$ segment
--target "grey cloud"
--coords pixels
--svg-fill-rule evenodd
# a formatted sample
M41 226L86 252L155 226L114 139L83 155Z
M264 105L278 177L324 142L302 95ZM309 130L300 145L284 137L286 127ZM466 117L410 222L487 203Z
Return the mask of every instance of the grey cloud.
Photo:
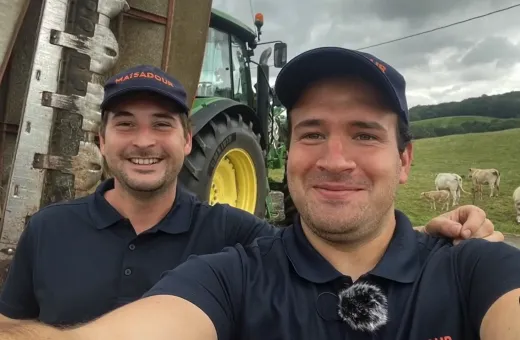
M459 0L455 1L439 0L435 1L417 0L325 0L319 4L313 0L253 0L255 12L263 12L265 19L262 40L282 40L288 43L288 58L314 47L329 45L341 46L354 49L386 41L433 28L514 4L511 0ZM520 58L519 46L515 44L520 37L516 24L520 8L405 40L365 50L387 61L405 75L413 102L433 102L463 96L470 93L485 93L486 87L478 84L504 81L504 77L510 76L512 68ZM252 15L247 0L214 0L216 6L226 7L227 11L247 22ZM257 47L255 60L267 45ZM271 68L271 76L275 77L279 70ZM472 65L480 65L474 70Z
M486 38L477 44L465 54L461 60L461 64L469 66L494 62L501 62L502 66L504 66L512 62L516 62L520 61L520 48L505 37L492 37L494 36Z

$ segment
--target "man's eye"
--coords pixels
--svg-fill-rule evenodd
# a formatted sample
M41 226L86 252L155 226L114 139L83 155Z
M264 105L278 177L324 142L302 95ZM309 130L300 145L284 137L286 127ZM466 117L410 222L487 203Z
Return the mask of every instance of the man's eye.
M156 123L156 126L161 127L169 127L173 124L171 124L167 122L160 122Z
M366 140L374 140L378 138L372 135L366 134L360 134L356 136L357 139Z
M116 123L116 126L120 126L125 127L131 126L133 124L130 122L120 122Z
M316 133L307 133L302 136L302 139L317 139L322 137L322 134Z

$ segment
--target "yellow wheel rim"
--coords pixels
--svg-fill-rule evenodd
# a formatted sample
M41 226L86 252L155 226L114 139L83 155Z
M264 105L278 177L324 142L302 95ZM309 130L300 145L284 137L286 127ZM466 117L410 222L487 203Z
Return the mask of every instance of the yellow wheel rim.
M228 151L219 161L212 177L209 195L209 202L212 206L216 203L227 204L254 214L256 205L257 193L257 181L255 167L250 155L244 150L239 148L235 148Z

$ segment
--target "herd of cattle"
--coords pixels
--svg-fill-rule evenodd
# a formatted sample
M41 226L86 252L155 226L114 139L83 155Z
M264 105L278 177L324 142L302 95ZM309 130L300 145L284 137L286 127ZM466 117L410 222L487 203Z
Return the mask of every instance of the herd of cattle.
M436 190L421 192L420 197L430 202L431 209L437 210L437 204L441 204L441 209L448 210L451 198L452 206L459 204L461 192L469 193L462 188L462 176L455 173L438 173L434 182ZM482 187L487 184L490 189L490 197L498 196L500 189L500 172L496 169L487 169L469 168L468 178L471 180L473 186L472 190L474 195L479 195L480 200L484 199ZM516 221L520 224L520 186L514 190L513 197L514 206L516 210Z

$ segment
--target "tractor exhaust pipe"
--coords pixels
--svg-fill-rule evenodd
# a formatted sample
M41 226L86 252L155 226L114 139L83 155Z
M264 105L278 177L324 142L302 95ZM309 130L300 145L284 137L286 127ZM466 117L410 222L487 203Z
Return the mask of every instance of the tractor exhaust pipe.
M267 150L269 141L268 136L269 113L270 103L270 96L269 71L268 60L272 53L272 49L273 48L269 47L262 52L258 65L257 72L257 91L256 95L257 103L257 114L260 121L263 135L264 137L265 135L263 148ZM266 152L265 158L267 158L267 154Z

